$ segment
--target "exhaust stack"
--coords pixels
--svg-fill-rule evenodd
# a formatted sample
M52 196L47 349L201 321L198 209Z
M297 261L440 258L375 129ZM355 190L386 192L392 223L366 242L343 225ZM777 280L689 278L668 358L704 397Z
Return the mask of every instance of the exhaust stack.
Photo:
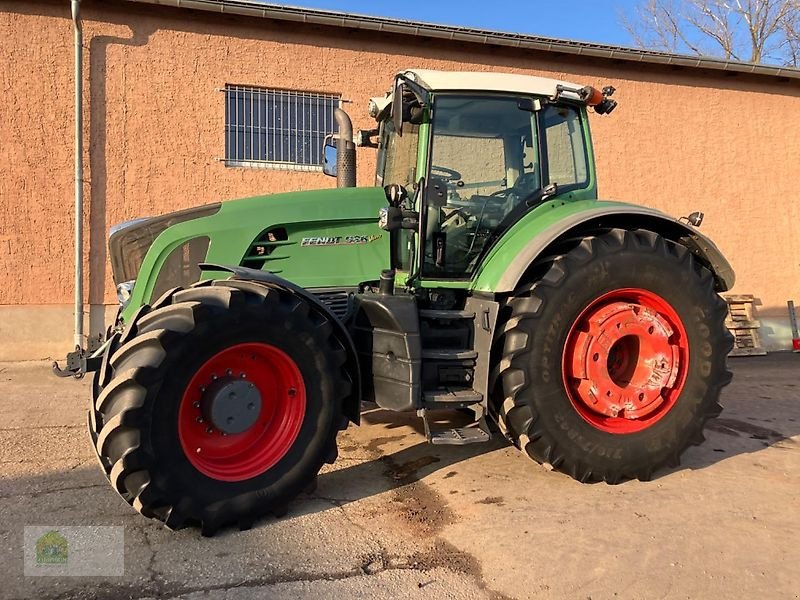
M337 108L335 111L335 118L338 126L337 145L337 168L336 172L337 180L337 187L341 188L346 187L356 187L356 147L353 137L353 129L351 120L349 116L344 110Z

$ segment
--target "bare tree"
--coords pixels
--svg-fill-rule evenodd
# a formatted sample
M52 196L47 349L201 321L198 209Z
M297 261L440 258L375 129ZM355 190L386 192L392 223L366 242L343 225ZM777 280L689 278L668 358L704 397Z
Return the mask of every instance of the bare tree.
M622 15L620 19L638 46L671 52L723 57L730 60L777 63L800 67L800 0L642 0L630 16Z
M800 67L800 0L792 0L792 11L788 16L785 24L786 46L786 63L795 67Z

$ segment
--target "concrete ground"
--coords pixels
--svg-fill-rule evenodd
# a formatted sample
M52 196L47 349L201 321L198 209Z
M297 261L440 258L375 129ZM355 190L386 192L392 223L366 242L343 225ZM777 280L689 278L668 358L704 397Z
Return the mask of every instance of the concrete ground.
M296 499L285 518L261 520L250 532L226 531L208 540L192 529L173 533L133 512L108 486L93 457L84 425L88 382L57 381L43 364L0 364L0 598L185 598L189 599L310 598L521 598L800 598L800 355L778 354L767 357L732 360L734 383L724 391L725 413L710 425L706 443L685 453L682 467L658 473L653 482L583 485L537 465L501 440L460 448L425 445L417 418L374 410L365 413L363 427L350 429L340 437L340 460L321 476L316 493ZM22 527L28 525L123 525L125 529L125 576L120 578L23 577Z

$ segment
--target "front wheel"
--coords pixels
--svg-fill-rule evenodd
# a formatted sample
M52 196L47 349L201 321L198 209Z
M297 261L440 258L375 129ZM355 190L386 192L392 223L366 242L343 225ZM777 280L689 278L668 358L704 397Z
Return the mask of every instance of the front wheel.
M719 394L732 377L725 364L733 340L724 325L726 306L713 289L713 276L685 247L671 243L651 232L614 230L606 234L579 240L573 249L538 266L536 281L518 290L506 305L506 321L497 340L503 354L498 369L504 397L495 405L496 418L509 437L533 458L581 481L617 482L632 478L649 479L653 471L664 465L677 465L682 452L690 445L700 443L705 421L720 414Z
M313 484L322 465L336 458L336 433L347 425L341 407L351 388L345 367L346 353L324 316L312 310L304 300L288 292L251 282L227 280L171 292L157 308L141 312L107 358L101 379L102 389L93 404L90 421L97 453L113 487L137 510L174 528L198 523L206 535L231 522L244 528L265 512L282 513L290 499Z

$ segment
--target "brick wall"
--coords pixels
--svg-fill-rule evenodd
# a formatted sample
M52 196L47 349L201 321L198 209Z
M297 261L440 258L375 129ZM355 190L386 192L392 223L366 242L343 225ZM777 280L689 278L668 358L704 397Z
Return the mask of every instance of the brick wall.
M700 209L707 213L703 230L718 243L738 272L737 292L754 294L762 300L762 315L783 316L786 298L800 299L800 203L795 201L800 161L800 83L574 58L559 60L550 55L314 27L156 7L84 1L86 181L85 231L86 301L96 306L115 302L106 248L107 229L116 222L224 199L264 193L332 186L335 182L318 173L225 167L218 159L223 155L223 85L229 83L343 94L356 128L373 125L366 112L368 97L384 93L396 71L409 67L530 73L618 89L619 107L611 117L592 116L601 197L648 204L678 216ZM0 306L70 306L72 291L73 163L72 29L68 3L1 1L0 9L0 183ZM360 149L359 184L373 183L374 150Z

